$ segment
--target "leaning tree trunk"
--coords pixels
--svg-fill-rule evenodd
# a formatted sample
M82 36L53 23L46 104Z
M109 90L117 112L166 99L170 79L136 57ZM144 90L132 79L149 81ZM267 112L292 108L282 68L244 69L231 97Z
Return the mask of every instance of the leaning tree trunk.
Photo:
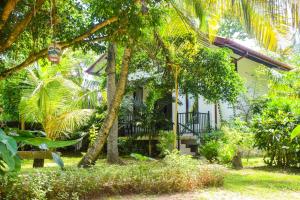
M113 125L118 113L120 106L122 100L124 95L128 76L128 69L132 51L131 47L126 47L124 51L120 77L116 90L115 94L111 103L108 110L108 113L96 138L96 139L92 146L90 146L87 152L83 158L81 160L78 165L80 167L88 167L94 164L95 164L96 161L103 147L108 136L109 132Z
M116 46L114 43L110 43L108 49L108 54L106 71L107 79L107 99L108 109L109 109L113 99L116 89L116 67L115 63L116 55ZM117 164L121 163L121 161L119 157L118 146L118 119L117 116L110 131L107 140L107 161L112 164Z

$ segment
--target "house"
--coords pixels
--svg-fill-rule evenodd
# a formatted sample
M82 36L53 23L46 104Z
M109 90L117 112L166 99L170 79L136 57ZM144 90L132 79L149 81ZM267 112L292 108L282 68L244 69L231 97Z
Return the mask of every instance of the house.
M179 97L178 113L174 112L175 108L175 104L173 100L175 98L175 94L170 93L156 104L160 108L157 117L161 117L161 123L151 124L143 123L143 120L147 118L147 116L138 116L131 113L127 113L126 116L120 117L119 124L119 136L138 136L146 140L150 140L150 137L142 137L146 135L151 137L152 141L159 130L173 130L175 118L178 118L178 125L177 129L178 139L178 147L183 154L195 154L197 148L201 142L201 136L210 130L219 128L222 121L227 121L235 117L240 112L245 112L247 109L247 105L243 105L245 106L244 110L237 108L237 105L231 105L225 102L214 104L206 102L204 98L200 96L195 98L190 94L180 94ZM248 95L252 97L258 97L267 93L268 89L267 78L256 76L256 72L259 68L264 67L270 68L276 71L289 71L293 68L287 64L280 62L229 39L217 37L213 43L212 48L223 48L225 47L230 49L234 52L231 56L235 65L235 69L244 80ZM132 98L137 102L143 102L147 95L147 90L141 87L134 92ZM244 101L242 97L240 97L240 102Z

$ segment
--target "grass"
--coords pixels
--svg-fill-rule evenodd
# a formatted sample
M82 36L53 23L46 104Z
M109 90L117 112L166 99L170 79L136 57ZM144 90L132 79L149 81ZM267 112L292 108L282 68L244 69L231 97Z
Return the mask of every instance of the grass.
M224 185L224 190L237 193L248 196L252 197L255 199L300 199L300 170L296 170L286 169L286 170L275 168L266 167L263 162L262 158L252 158L248 161L244 160L243 162L246 169L235 171L237 170L229 170L229 172L225 178Z

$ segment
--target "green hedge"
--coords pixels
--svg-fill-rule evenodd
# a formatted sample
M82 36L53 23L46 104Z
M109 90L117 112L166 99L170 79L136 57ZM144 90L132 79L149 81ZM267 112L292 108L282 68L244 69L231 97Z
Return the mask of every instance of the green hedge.
M22 199L26 200L33 199L49 199L53 200L60 199L89 199L96 196L100 197L104 195L141 193L146 194L168 193L177 192L190 191L205 187L223 185L224 171L221 167L214 165L200 165L198 161L185 156L170 155L161 161L141 162L141 161L122 166L110 165L103 163L95 167L88 169L69 168L65 171L61 171L52 168L40 169L35 169L29 172L20 174L10 174L0 178L0 199Z

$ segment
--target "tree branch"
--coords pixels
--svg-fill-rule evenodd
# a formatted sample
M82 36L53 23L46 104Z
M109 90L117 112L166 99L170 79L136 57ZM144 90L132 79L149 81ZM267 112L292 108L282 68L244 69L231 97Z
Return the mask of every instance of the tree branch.
M9 0L6 4L3 11L1 15L0 24L0 30L2 30L2 29L9 17L11 13L15 8L19 0Z
M75 38L70 42L65 42L71 45L77 42L79 42L83 40L91 35L102 28L112 23L117 21L118 19L118 17L113 17L111 18L110 18L101 23L98 24L93 27L88 31L81 35Z
M48 51L48 48L45 48L36 53L37 52L35 52L29 55L29 57L24 61L20 64L14 67L3 71L0 75L0 81L21 70L25 68L37 60L41 58L46 56ZM67 48L77 43L84 41L85 37L82 36L84 36L88 37L97 31L113 22L117 21L117 19L118 18L114 17L100 23L95 26L89 31L79 36L68 42L64 42L58 43L62 48L63 49ZM104 40L108 37L103 35L102 40ZM101 38L97 38L97 41L100 41Z
M16 40L18 37L24 30L27 27L31 20L34 15L35 12L40 9L43 4L46 1L44 0L37 0L36 4L27 15L26 15L24 19L18 23L5 41L0 46L0 52L2 52L9 48Z

